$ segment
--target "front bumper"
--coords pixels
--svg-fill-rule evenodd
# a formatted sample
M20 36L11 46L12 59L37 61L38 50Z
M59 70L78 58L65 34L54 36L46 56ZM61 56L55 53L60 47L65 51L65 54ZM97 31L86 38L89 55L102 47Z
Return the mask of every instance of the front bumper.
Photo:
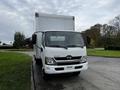
M49 65L45 65L45 69L44 67L45 73L50 74L56 74L67 73L80 71L85 70L88 68L88 62L83 63L74 65L65 65L57 66Z

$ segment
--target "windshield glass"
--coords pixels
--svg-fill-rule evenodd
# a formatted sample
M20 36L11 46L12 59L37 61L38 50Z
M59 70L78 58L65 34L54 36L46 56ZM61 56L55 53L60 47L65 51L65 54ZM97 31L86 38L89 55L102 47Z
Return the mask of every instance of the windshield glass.
M83 39L80 33L76 32L72 32L58 31L48 31L50 32L45 32L45 46L50 47L83 47L84 45Z

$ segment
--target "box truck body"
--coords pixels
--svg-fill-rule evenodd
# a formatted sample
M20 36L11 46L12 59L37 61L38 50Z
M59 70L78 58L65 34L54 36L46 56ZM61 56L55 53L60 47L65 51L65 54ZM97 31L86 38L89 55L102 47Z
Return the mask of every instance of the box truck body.
M36 26L35 27L36 31L47 31L45 30L50 31L56 30L55 31L59 30L62 31L60 30L64 31L68 30L66 31L70 30L73 31L74 29L74 17L72 16L68 16L56 15L44 14L40 13L36 13L35 17L36 15L35 20L35 24Z
M39 13L35 13L35 26L36 32L33 34L32 39L34 46L34 57L37 63L39 62L42 68L43 76L44 77L49 74L57 74L74 72L74 73L78 74L81 72L79 71L86 70L88 67L87 56L86 51L86 47L84 43L83 39L80 33L79 32L75 32L74 25L74 17L72 16L53 15Z

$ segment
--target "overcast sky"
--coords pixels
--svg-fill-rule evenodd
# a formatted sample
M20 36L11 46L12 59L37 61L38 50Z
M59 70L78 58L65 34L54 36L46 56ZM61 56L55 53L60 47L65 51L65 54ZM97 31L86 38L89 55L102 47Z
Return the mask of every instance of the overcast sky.
M13 36L16 31L24 32L23 33L27 36L25 37L30 37L31 35L35 30L33 28L34 22L34 12L37 11L45 13L50 13L66 15L72 15L76 17L75 26L76 26L76 30L80 31L84 30L97 23L101 23L102 24L106 23L110 20L114 18L115 16L120 15L120 0L0 0L0 41L6 42L11 41L13 41Z

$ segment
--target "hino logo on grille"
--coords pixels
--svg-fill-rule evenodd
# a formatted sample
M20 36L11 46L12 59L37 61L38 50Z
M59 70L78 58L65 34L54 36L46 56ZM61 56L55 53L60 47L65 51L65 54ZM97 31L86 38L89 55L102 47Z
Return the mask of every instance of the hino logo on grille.
M73 58L71 57L73 56L69 55L65 57L69 60Z

